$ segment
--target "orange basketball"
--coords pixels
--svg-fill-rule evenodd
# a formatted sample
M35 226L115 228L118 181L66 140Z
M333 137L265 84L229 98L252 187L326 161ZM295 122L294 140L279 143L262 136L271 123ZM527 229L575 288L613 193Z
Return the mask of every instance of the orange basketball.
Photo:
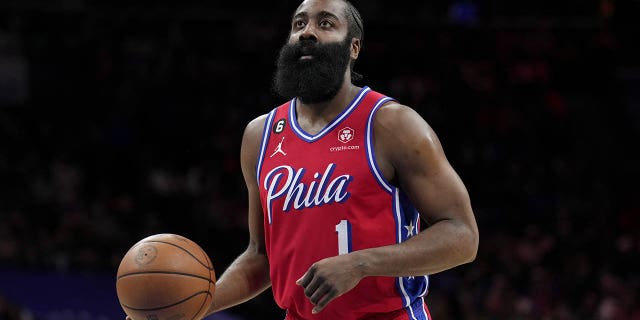
M122 260L117 272L116 288L119 301L125 313L135 320L174 320L199 319L203 317L208 310L211 304L216 282L215 273L208 255L194 242L184 237L173 234L156 234L143 239L131 247Z

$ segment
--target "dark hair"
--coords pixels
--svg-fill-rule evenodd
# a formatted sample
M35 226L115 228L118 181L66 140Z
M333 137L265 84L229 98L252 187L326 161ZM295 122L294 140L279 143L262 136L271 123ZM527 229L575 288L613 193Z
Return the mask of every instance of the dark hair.
M362 18L358 10L354 7L352 3L347 0L343 0L347 6L346 5L346 9L345 16L347 17L348 25L348 38L356 38L360 40L360 48L362 48L363 44L364 31ZM362 80L363 76L353 70L353 68L355 61L352 61L350 65L351 73L351 78L352 82L358 81Z

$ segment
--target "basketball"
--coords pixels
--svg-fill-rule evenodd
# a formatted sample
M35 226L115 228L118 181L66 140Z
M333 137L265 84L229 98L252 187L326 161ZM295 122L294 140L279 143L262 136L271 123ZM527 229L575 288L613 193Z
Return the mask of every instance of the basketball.
M122 259L117 272L116 288L119 301L125 313L135 320L168 320L199 319L203 317L210 307L215 289L215 273L210 259L201 247L194 242L182 236L173 234L156 234L143 239L131 247Z

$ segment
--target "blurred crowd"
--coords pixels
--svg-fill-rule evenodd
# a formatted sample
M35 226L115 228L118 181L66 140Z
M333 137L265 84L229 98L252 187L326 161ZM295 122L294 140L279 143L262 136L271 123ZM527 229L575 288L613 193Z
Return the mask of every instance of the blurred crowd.
M544 18L530 19L524 9L503 0L476 6L474 1L455 1L399 6L354 0L365 20L364 50L354 68L365 76L363 83L416 109L437 132L449 159L469 189L481 234L480 250L474 263L432 276L428 300L434 319L590 319L609 320L640 319L640 227L638 134L640 130L640 54L634 45L632 1L583 1L576 12L571 5L528 6ZM199 243L213 259L217 272L222 272L247 245L245 189L239 166L239 146L245 123L283 102L270 88L276 54L283 43L296 2L208 5L190 1L180 3L69 1L56 6L1 5L0 15L0 266L67 272L114 272L127 248L146 235L163 232L180 233ZM277 319L281 317L268 292L232 311L250 317ZM20 319L19 307L0 299L0 319Z

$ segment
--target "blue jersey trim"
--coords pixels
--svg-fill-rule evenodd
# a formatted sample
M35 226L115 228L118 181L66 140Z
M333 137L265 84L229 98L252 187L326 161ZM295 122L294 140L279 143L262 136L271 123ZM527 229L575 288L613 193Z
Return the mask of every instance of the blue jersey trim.
M402 226L404 225L401 210L399 195L400 190L398 188L394 188L393 193L393 202L392 200L394 218L396 226L396 243L398 244L402 242ZM396 285L397 289L401 296L403 303L403 307L406 307L410 305L411 300L409 295L406 291L401 277L396 277Z
M272 125L273 119L275 116L277 108L269 113L264 125L261 144L260 151L258 158L258 162L256 164L256 176L258 185L260 185L260 177L264 156L266 151L266 147L268 143L270 134L270 130Z
M367 92L371 91L370 87L365 86L360 91L345 110L344 110L322 130L316 134L312 135L304 131L298 124L296 110L297 98L292 99L289 108L289 123L294 133L303 140L307 142L313 142L321 138L336 127L340 123L356 108L365 96Z
M418 222L420 217L418 212L409 201L408 197L398 188L394 188L393 197L393 211L396 224L396 242L401 243L418 234ZM404 307L409 308L411 319L428 319L422 315L421 311L416 314L416 310L411 309L411 305L422 298L428 289L428 276L418 276L416 277L400 277L396 278L396 287L402 299Z
M419 298L414 301L407 307L406 308L407 315L408 315L410 320L431 320L429 317L428 313L425 308L423 298Z
M371 171L376 180L380 186L390 194L393 192L393 188L392 184L387 181L382 174L376 161L373 143L373 121L375 114L380 107L385 103L394 99L387 97L383 97L375 104L372 110L369 115L366 128L366 147L368 164Z

